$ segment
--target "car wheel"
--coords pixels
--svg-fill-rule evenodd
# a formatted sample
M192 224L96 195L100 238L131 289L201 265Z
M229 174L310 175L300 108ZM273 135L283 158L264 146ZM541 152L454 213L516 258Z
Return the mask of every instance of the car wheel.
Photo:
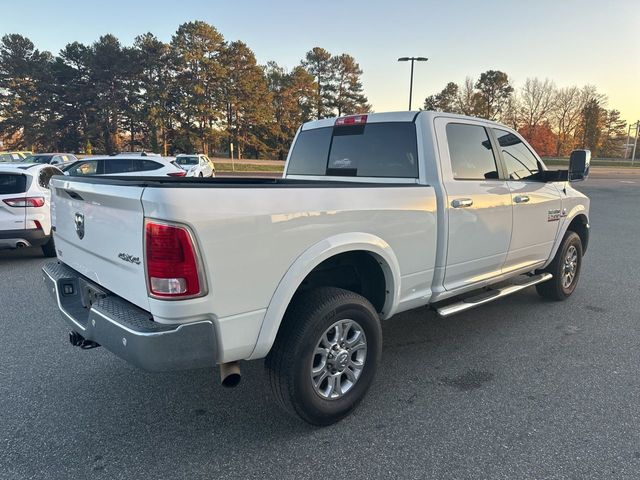
M203 178L203 174L201 171L198 176L200 177L198 178Z
M372 384L381 355L382 335L379 317L375 309L367 299L353 292L336 288L324 287L297 294L288 309L275 342L265 362L274 396L284 410L314 425L328 425L338 421L350 413L362 399Z
M41 246L42 251L45 257L52 258L52 257L56 257L56 250L54 241L53 236L51 236L48 242L45 244Z
M552 274L553 278L545 282L536 285L537 293L544 298L561 301L566 299L572 294L576 287L578 282L582 263L582 244L579 235L572 231L568 231L565 236L553 260L544 271Z

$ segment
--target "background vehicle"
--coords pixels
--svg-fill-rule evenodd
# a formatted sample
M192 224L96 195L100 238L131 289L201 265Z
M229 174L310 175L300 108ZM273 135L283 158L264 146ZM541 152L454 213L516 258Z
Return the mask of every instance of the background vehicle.
M49 183L52 176L62 174L58 168L48 165L0 164L0 249L9 249L33 246L40 246L45 256L52 257L56 255L53 237L51 235L51 207Z
M198 154L188 155L190 154L181 154L176 157L175 163L177 164L187 172L187 177L215 177L215 167L213 163L206 155Z
M10 152L0 152L0 163L6 162L11 163L23 161L28 156L32 155L32 152L28 151L14 151Z
M160 157L130 156L116 156L88 158L77 161L63 168L65 174L73 176L98 175L108 175L129 176L133 175L158 176L172 176L181 177L186 175L186 172L171 161Z
M56 165L63 165L68 163L73 162L78 160L76 156L72 154L68 153L40 153L28 156L23 160L27 163L49 164Z
M586 178L590 156L587 151L573 152L569 171L549 171L517 132L492 121L434 112L396 112L325 119L304 124L296 136L287 161L283 179L219 179L207 181L142 177L54 179L56 240L61 263L44 266L44 274L73 333L72 342L85 348L99 344L141 368L159 370L219 365L223 385L232 386L240 380L239 360L265 359L275 397L286 410L313 424L325 425L343 418L362 398L372 382L381 354L380 320L419 306L431 305L445 317L535 285L542 296L562 301L575 290L589 236L589 200L568 182Z

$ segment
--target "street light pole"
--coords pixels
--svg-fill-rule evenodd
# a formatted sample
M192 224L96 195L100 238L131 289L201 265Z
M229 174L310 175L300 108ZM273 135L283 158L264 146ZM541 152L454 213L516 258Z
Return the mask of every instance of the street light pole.
M640 129L640 121L639 119L636 123L636 128L634 144L631 160L631 165L634 166L635 157L638 140L638 136Z
M410 85L409 96L409 110L411 110L412 106L412 88L413 82L414 66L414 62L417 61L426 61L429 59L425 57L401 57L397 59L399 60L397 61L411 61Z

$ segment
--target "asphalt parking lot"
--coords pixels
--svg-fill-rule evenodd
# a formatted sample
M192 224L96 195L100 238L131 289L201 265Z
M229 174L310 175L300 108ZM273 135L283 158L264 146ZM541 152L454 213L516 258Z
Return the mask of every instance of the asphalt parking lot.
M272 402L260 361L243 365L243 383L235 390L222 390L215 372L206 370L157 374L140 372L103 349L83 351L68 344L67 333L41 280L40 267L45 262L37 249L0 253L0 479L39 478L189 478L328 478L581 479L638 478L640 474L640 253L640 178L595 178L578 187L592 197L591 240L577 291L564 303L542 301L532 289L443 321L425 308L404 314L385 322L383 362L371 392L352 416L332 427L317 429L287 417Z

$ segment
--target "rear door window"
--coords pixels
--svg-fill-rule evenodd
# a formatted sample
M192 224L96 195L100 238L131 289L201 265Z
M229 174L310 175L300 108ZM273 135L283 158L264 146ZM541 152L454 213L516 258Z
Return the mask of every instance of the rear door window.
M4 173L0 173L0 195L7 195L20 193L24 193L26 190L26 176L21 174Z
M163 166L159 163L151 160L135 160L134 162L136 169L135 171L149 171L156 170L162 167Z
M342 176L402 178L418 178L416 128L414 122L385 122L355 125L319 128L300 132L291 154L287 173L294 175L319 175Z
M490 180L499 178L496 161L488 134L484 127L476 125L456 123L449 123L446 127L447 140L453 176L454 180Z
M137 171L137 161L130 159L110 159L105 161L105 174L129 173Z

